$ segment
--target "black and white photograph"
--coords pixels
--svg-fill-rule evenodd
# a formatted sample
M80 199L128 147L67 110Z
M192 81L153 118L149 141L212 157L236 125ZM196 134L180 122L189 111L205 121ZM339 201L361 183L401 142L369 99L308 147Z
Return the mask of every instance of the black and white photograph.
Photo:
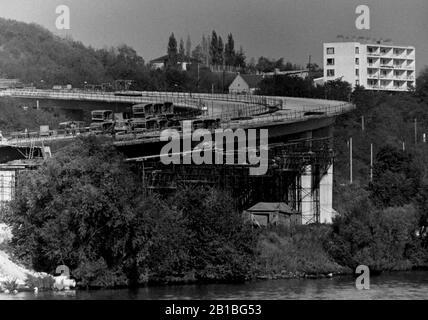
M428 0L139 0L0 0L0 300L74 301L122 300L163 302L159 305L147 303L162 319L202 319L245 316L254 319L274 312L264 302L307 300L428 300Z

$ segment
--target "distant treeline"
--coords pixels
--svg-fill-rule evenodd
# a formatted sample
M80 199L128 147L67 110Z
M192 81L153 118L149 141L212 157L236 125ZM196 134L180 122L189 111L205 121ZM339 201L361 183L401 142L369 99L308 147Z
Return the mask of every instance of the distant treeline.
M113 48L94 49L70 38L62 38L53 34L44 28L35 24L29 24L0 18L0 63L1 77L14 78L20 79L23 83L37 87L51 87L55 85L62 85L71 84L75 87L82 87L86 84L96 84L110 83L118 79L134 80L131 89L138 90L197 91L210 92L214 88L215 92L225 92L234 77L233 73L211 72L210 66L228 66L230 70L238 70L244 73L253 72L271 72L275 69L288 70L302 68L289 62L285 63L283 59L275 60L262 57L257 61L253 59L248 62L243 48L236 49L233 35L229 34L226 41L214 31L210 36L203 35L201 42L192 48L190 35L185 43L182 39L178 43L173 34L165 45L165 52L170 58L172 62L168 67L162 70L152 70L149 63L139 56L134 49L126 45ZM182 71L173 63L179 57L185 57L195 62L187 73Z

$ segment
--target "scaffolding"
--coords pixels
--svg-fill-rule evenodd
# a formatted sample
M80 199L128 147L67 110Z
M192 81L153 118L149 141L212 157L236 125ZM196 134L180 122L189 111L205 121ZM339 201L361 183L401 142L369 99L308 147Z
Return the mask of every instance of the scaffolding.
M260 176L252 176L248 173L252 165L183 165L163 165L160 161L140 159L140 171L146 192L156 192L162 194L168 194L187 186L209 186L230 191L235 200L237 209L244 210L259 202L285 202L302 215L303 219L307 219L307 223L320 223L320 183L322 178L327 172L333 161L334 156L331 147L331 137L319 139L308 139L286 143L277 144L269 146L269 167L266 175ZM311 209L310 216L308 212L302 212L306 202L310 202ZM306 176L311 180L307 186L302 184L302 179Z
M0 169L0 207L3 208L6 203L10 202L13 198L15 193L16 181L16 172L13 170L6 170Z

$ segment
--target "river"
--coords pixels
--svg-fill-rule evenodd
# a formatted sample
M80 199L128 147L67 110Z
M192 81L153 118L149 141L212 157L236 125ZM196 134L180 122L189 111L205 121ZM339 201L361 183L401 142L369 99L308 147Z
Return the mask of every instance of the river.
M370 281L370 289L361 291L356 289L354 279L348 276L326 279L281 280L263 281L258 281L241 284L180 285L172 286L148 287L133 291L129 290L116 290L82 291L62 293L20 293L16 295L10 295L0 294L0 300L90 300L94 299L111 300L149 300L158 299L162 300L189 299L202 299L215 300L220 299L265 300L312 299L316 300L331 299L345 300L364 299L428 299L428 271L416 271L385 274L372 277Z

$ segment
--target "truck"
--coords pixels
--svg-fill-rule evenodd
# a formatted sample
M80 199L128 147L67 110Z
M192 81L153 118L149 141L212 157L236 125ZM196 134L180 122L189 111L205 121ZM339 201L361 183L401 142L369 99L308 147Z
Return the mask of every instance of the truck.
M40 137L48 137L53 135L55 133L52 130L51 131L49 125L41 125L40 128Z

